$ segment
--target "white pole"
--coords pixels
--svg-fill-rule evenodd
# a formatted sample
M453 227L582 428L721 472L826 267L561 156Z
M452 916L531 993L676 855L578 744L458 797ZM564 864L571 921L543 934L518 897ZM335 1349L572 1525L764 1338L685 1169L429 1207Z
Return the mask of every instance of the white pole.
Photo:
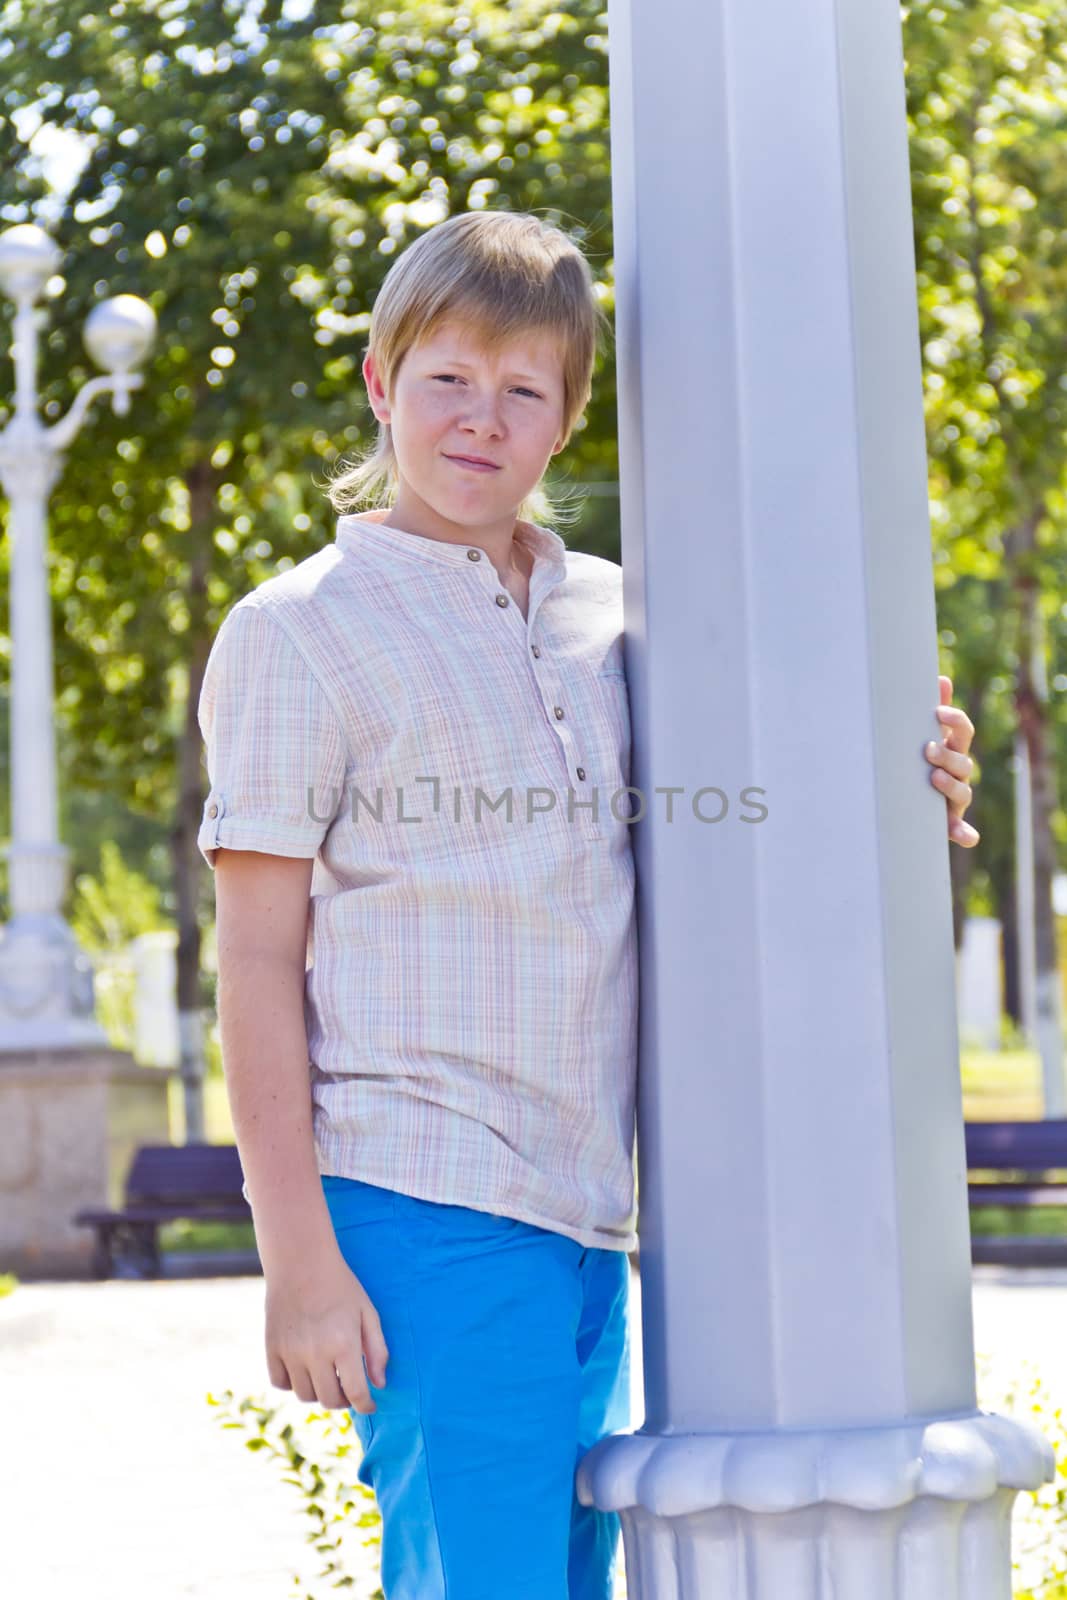
M128 295L100 304L91 315L85 334L93 354L113 372L86 383L66 417L48 429L37 416L37 302L60 261L58 248L42 229L24 223L0 232L0 285L15 303L13 355L16 379L14 415L0 436L0 483L9 498L11 675L11 844L7 851L11 918L0 939L0 1050L103 1044L107 1037L93 1013L92 967L62 915L69 852L59 841L55 745L52 623L47 574L47 501L62 469L63 451L76 434L93 400L102 392L112 392L116 410L128 408L128 391L143 381L129 369L149 349L156 319L148 306Z
M635 830L641 975L638 1129L645 1425L597 1444L578 1467L580 1498L621 1514L631 1600L1008 1600L1012 1500L1052 1476L1052 1449L1035 1428L976 1410L969 1241L946 817L921 749L937 733L937 659L900 20L896 7L844 0L835 4L610 0L609 21L619 414L626 647L634 733L633 780L648 808ZM672 821L661 792L675 789Z
M1036 955L1036 906L1034 892L1034 843L1031 809L1029 817L1031 936L1031 970L1034 1037L1041 1064L1043 1091L1043 1117L1061 1118L1067 1115L1067 1079L1065 1073L1062 1013L1062 983L1058 965L1038 974ZM1044 618L1039 604L1034 605L1034 630L1031 675L1035 693L1040 704L1047 708L1048 693ZM1030 776L1028 799L1032 796L1032 775L1027 758L1027 771ZM1050 738L1053 730L1049 724L1047 732Z
M52 719L52 627L46 563L46 501L58 475L59 462L44 443L35 412L36 331L34 305L24 296L17 305L14 320L17 393L14 423L4 438L3 481L10 498L9 534L10 540L12 831L18 854L28 847L37 847L38 872L13 871L10 900L15 913L57 908L62 889L64 851L58 847L55 749ZM47 889L41 881L52 868Z
M1017 730L1014 741L1015 871L1017 963L1020 1012L1023 1032L1029 1047L1034 1048L1036 1039L1036 953L1031 771L1027 741L1022 730Z
M1001 1031L1003 1012L1003 963L1001 922L993 916L971 916L965 917L961 947L957 957L957 988L959 1023L962 1041L982 1049L996 1052L1001 1049Z

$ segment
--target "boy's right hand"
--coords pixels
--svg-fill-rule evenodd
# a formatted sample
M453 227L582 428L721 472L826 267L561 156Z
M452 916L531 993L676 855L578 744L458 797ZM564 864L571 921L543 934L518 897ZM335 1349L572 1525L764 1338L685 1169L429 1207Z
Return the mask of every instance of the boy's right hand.
M266 1354L270 1381L275 1388L292 1390L301 1400L335 1410L350 1407L365 1415L376 1412L360 1357L365 1357L367 1373L375 1387L384 1387L388 1352L377 1311L362 1285L338 1250L326 1253L297 1268L275 1269L266 1277Z

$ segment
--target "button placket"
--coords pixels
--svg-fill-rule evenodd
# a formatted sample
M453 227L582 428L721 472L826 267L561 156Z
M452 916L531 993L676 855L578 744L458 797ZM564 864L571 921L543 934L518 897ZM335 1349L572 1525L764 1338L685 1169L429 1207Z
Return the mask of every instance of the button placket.
M565 767L569 781L576 776L579 786L586 782L587 774L585 767L576 763L570 731L562 726L566 715L565 708L553 700L549 702L548 693L535 670L534 679L538 686L543 704L547 709L550 703L556 730L563 748ZM528 642L541 596L534 597L534 582L531 578L529 616L525 619L518 613L518 622L523 631L524 641ZM590 809L576 814L582 818L589 837L601 837L601 829ZM493 599L501 610L510 610L510 596L498 588ZM482 562L483 551L472 546L467 551L467 557L473 565ZM485 569L489 581L496 587L499 583L499 577L491 563L487 563ZM537 643L530 643L529 650L535 660L542 661L542 649ZM568 796L562 801L566 807Z

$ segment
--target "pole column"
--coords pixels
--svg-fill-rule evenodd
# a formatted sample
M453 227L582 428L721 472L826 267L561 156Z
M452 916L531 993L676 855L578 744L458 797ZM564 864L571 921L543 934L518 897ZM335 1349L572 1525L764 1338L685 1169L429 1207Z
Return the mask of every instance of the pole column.
M0 442L0 483L9 500L10 566L11 705L9 742L11 777L11 842L7 852L11 918L0 941L0 1017L5 1018L12 1042L104 1042L105 1034L93 1017L93 968L60 912L67 885L69 851L59 840L55 734L53 642L47 568L47 504L62 465L35 413L36 311L29 295L17 301L14 323L14 354L18 381L16 414Z
M1031 1426L979 1412L975 1396L970 1257L945 801L931 785L922 745L941 733L900 16L890 0L772 0L765 3L610 0L609 21L622 530L627 664L633 722L641 989L638 1148L646 1419L641 1431L601 1440L579 1465L579 1497L621 1515L632 1600L1009 1600L1011 1501L1053 1474L1052 1448Z

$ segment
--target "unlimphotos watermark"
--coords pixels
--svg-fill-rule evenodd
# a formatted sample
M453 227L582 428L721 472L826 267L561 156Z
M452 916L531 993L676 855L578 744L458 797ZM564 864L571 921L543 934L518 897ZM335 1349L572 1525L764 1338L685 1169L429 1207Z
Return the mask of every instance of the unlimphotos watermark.
M482 821L485 811L495 817L501 810L509 823L517 820L529 823L556 810L561 792L542 786L508 787L494 798L478 786L471 795L458 786L451 786L450 820L460 824L465 820ZM439 777L416 775L412 782L432 786L431 814L407 814L404 785L397 786L387 807L383 786L378 786L371 798L355 785L350 794L350 816L356 825L366 818L377 823L421 823L447 816ZM727 819L731 812L729 796L721 787L708 785L691 792L688 809L696 820L710 825ZM649 811L647 795L637 786L622 786L609 792L607 803L614 820L627 824L645 819ZM573 823L579 813L589 812L594 822L600 821L601 789L596 784L578 791L568 784L565 797L566 821ZM339 813L344 792L335 788L333 803L323 812L314 785L307 786L307 816L318 824L330 823ZM756 808L757 815L740 815L737 820L751 824L767 819L768 807L749 797L766 795L763 788L748 785L738 793L739 804ZM663 817L669 823L676 820L676 797L686 795L685 786L655 786L653 796L663 796ZM634 810L628 797L636 796L641 808ZM424 792L417 797L425 805L428 799Z

